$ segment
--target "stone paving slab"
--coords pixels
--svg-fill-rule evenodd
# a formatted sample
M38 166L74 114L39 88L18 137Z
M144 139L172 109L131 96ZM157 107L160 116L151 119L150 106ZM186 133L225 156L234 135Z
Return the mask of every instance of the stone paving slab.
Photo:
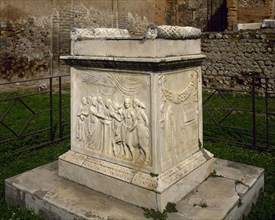
M57 161L10 178L6 180L6 201L10 204L33 209L35 213L49 219L140 219L144 219L143 210L140 208L130 204L90 189L62 178L57 175ZM264 170L260 168L219 159L215 163L215 168L216 174L208 178L200 185L189 194L176 204L178 212L173 214L169 214L168 219L238 219L249 211L252 203L256 201L258 195L260 190L264 184Z

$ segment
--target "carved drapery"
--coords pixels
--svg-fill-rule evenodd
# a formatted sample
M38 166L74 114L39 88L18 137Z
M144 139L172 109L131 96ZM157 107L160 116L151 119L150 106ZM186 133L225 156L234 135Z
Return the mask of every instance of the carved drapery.
M127 96L131 96L136 94L145 86L145 82L139 78L134 76L129 76L125 74L114 74L110 73L100 74L94 74L82 72L81 77L82 81L89 84L96 84L105 87L115 88L115 91L119 91L123 94ZM103 90L100 90L104 95L108 95L105 93L101 91Z
M82 99L78 101L79 106L76 110L76 131L75 140L78 147L95 153L99 155L115 158L119 160L146 165L151 165L151 157L150 134L148 114L148 110L142 100L148 96L140 95L143 90L148 87L147 80L143 76L134 74L115 73L96 71L92 71L82 71L79 78L81 87L86 87L88 91L81 95Z

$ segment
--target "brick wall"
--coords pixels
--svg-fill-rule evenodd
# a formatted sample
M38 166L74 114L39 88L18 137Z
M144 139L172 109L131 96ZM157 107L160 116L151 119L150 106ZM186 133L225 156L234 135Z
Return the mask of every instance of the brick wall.
M232 30L233 23L234 24L239 23L260 23L264 20L262 19L270 18L274 18L275 2L274 0L227 0L228 16L228 30Z

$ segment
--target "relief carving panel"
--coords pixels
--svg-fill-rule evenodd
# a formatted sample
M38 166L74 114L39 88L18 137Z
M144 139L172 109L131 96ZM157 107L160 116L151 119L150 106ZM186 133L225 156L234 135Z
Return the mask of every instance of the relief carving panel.
M77 84L78 98L75 104L78 106L73 113L75 117L75 128L76 130L74 139L76 147L96 154L121 161L126 161L131 163L147 165L151 164L150 128L148 116L149 112L149 101L145 104L142 100L149 97L148 92L149 76L120 73L100 72L92 71L84 72L78 73L79 77Z
M163 150L163 159L164 163L175 163L182 158L186 158L196 151L198 144L198 90L197 92L198 84L198 72L195 68L194 70L187 70L175 73L162 75L159 76L160 95L161 103L161 114L160 125L163 136L162 134Z

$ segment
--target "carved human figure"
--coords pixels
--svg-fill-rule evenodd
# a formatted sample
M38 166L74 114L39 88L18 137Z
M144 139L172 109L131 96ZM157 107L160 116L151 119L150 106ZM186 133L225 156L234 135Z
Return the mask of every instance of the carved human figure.
M129 160L133 160L133 153L134 147L133 145L135 136L134 133L136 119L135 112L132 106L131 105L131 101L129 98L125 98L124 103L123 120L121 126L121 139L123 146L124 153L125 155L125 159Z
M176 141L175 143L176 137L176 125L175 114L174 109L172 105L169 105L167 109L166 116L166 135L166 142L167 140L166 147L168 151L170 151L176 147Z
M145 107L138 99L131 100L127 97L124 101L124 108L118 103L108 99L104 102L101 97L91 96L81 98L83 99L77 115L79 118L77 128L77 138L85 143L83 146L94 151L100 152L106 155L114 156L120 158L139 163L149 163L151 159L149 148L149 121L144 111Z
M100 150L100 148L102 145L103 144L99 142L101 141L100 132L99 122L100 114L98 113L97 106L97 97L93 96L94 97L89 97L89 102L90 106L89 111L90 111L89 118L89 125L88 123L89 131L89 144L88 146L93 150Z
M118 124L117 126L117 122L121 122L121 116L118 114L117 113L114 108L113 103L110 99L107 99L105 106L106 108L106 121L108 121L108 128L106 125L106 131L105 129L106 137L106 141L105 145L106 149L105 153L106 153L113 156L114 154L114 144L116 131Z
M114 156L120 158L124 156L124 152L121 137L121 123L123 118L122 113L122 107L119 103L115 102L113 104L114 113L114 117L113 117L115 120L113 122L114 135L114 139L112 144L113 146L113 150Z
M108 112L104 103L102 99L103 98L99 96L97 99L98 106L97 107L97 112L98 112L97 116L99 120L100 139L100 144L99 151L107 153L108 152L108 148L111 147L111 142L112 144L111 137L111 121L112 121L110 117L108 117Z
M149 150L149 137L150 135L148 125L149 127L149 122L147 117L144 111L145 107L143 103L141 103L138 99L134 99L133 102L133 107L135 111L136 119L135 125L134 126L136 129L137 139L139 148L144 152L140 152L145 154L145 163L149 164L150 162L150 155L151 157Z
M86 143L87 145L88 127L88 118L89 112L87 103L87 99L88 98L84 97L81 99L81 103L79 108L77 112L77 116L78 118L76 132L76 137L80 142L83 147Z

